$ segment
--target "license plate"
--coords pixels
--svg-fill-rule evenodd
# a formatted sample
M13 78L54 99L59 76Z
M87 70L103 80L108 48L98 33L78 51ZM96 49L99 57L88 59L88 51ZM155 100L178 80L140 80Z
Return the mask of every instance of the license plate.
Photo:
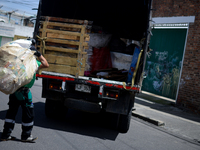
M77 91L86 92L87 93L91 93L91 87L87 85L81 84L76 84L75 89Z

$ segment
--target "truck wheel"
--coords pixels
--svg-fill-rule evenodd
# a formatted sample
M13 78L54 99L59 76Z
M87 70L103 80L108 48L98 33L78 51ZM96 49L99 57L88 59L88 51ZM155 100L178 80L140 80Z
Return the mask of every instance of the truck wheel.
M118 129L121 133L125 133L129 130L132 113L132 111L131 109L127 115L122 115L121 113L119 120Z
M66 114L68 109L62 105L63 104L59 101L52 100L50 99L46 99L45 106L45 114L47 117L51 117L52 119L52 117L61 118L65 118Z
M102 112L103 117L104 121L105 122L107 127L112 128L110 129L118 130L118 126L120 115L120 114L108 112Z
M128 112L126 115L120 114L118 125L118 131L122 132L120 133L125 133L129 130L132 113L132 109L134 104L135 95L131 93L128 91L123 93L124 95L121 96L121 99L125 99L129 101L129 105Z

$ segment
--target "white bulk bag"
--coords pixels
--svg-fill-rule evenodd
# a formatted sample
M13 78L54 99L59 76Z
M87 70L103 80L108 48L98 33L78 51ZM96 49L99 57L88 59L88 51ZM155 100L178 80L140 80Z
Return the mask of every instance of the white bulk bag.
M0 47L0 91L1 91L6 94L11 94L21 87L29 83L32 79L38 67L35 56L34 56L32 51L29 49L31 42L28 40L15 40L17 41L12 41L7 43Z

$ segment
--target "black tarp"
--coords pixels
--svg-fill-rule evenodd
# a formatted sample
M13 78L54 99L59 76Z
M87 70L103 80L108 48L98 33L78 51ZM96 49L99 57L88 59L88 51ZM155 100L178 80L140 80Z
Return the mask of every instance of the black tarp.
M49 16L67 18L93 21L93 25L101 26L105 30L113 34L122 38L132 39L137 40L141 40L146 32L147 30L149 19L149 10L150 0L119 0L117 1L111 0L58 0L40 0L41 6L41 16Z

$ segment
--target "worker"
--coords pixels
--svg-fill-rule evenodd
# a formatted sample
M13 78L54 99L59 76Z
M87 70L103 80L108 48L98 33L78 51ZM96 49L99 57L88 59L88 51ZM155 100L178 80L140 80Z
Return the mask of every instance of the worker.
M15 140L15 137L13 137L12 138L11 133L14 128L15 122L15 117L18 111L19 106L21 106L22 110L22 126L21 141L26 142L32 142L36 140L38 138L34 138L31 134L31 132L33 128L34 122L34 106L32 100L32 95L30 89L33 85L35 81L36 75L35 73L30 83L20 88L14 93L9 95L9 101L8 106L9 104L9 108L7 111L4 126L3 132L1 137L1 141L14 140ZM39 67L39 69L44 68L48 68L49 66L48 62L47 61L42 55L39 51L37 51L35 47L34 47L36 43L34 39L32 40L32 44L30 48L31 49L35 51L34 55L39 59L37 60L36 60Z
M37 51L36 48L36 43L35 39L32 39L31 42L30 50Z

